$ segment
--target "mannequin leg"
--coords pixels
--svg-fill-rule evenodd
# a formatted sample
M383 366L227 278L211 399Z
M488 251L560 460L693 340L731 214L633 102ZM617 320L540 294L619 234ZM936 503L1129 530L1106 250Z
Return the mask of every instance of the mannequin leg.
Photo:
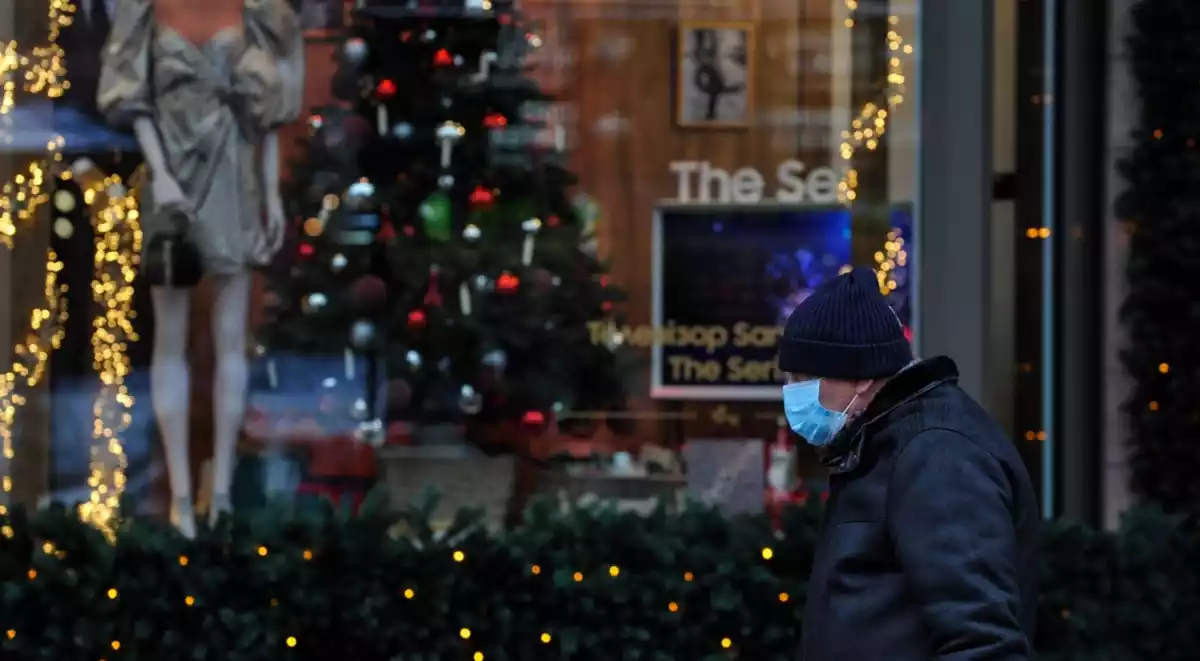
M188 290L156 287L151 291L155 317L155 326L151 372L151 387L152 403L162 438L172 499L171 518L182 534L190 538L195 535L195 523L192 503L188 443L190 384L186 352L187 348L190 295Z
M213 486L210 519L215 522L219 515L230 508L230 494L237 441L244 419L248 374L246 351L247 322L251 274L247 273L215 277L215 296L212 331L216 361L214 389L214 455L212 467Z

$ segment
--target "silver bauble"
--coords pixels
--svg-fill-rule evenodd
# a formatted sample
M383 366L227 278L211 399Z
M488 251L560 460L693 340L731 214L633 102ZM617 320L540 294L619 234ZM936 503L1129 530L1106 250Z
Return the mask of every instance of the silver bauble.
M348 260L345 255L339 253L332 256L330 265L332 270L336 273L341 272L348 264Z
M344 201L349 210L354 211L361 211L370 208L375 196L376 188L370 181L362 180L350 185L344 195Z
M368 445L377 447L382 445L385 438L385 428L383 423L380 419L376 418L371 420L367 420L360 422L354 433L356 440Z
M482 359L482 363L486 366L501 372L506 368L507 362L507 355L505 351L501 349L494 349L485 353Z
M409 350L406 354L405 358L408 365L414 369L419 368L422 364L422 359L420 353L415 350Z
M310 313L318 311L325 307L328 302L328 298L324 293L318 292L310 293L305 300L305 311Z
M366 420L369 413L369 408L365 399L360 397L353 402L351 409L351 416L354 420L359 421Z
M366 58L368 50L365 40L359 37L351 37L345 41L342 47L342 52L345 62L356 67L361 65Z
M468 415L474 415L480 412L483 407L483 397L471 385L465 385L461 387L458 403L459 409L464 413Z
M350 332L350 344L357 349L364 349L369 347L374 341L376 337L376 327L373 322L366 320L357 320L352 326Z

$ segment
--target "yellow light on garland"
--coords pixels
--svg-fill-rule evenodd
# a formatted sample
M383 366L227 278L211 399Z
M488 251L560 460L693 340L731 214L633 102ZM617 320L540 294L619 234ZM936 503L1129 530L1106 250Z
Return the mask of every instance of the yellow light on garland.
M876 274L881 293L885 295L890 294L898 288L898 284L895 278L895 270L907 266L907 251L905 247L905 240L898 229L891 229L888 234L882 250L878 251L873 255L876 263Z
M90 451L89 500L79 506L81 519L112 535L111 524L126 484L127 459L122 442L122 433L129 427L134 399L124 382L131 369L127 346L138 339L132 324L134 286L141 249L142 235L136 201L118 176L111 175L92 183L85 188L84 199L91 209L95 235L93 301L99 309L93 321L93 367L100 379L101 388L93 403L93 441Z
M858 150L865 148L869 151L876 150L888 127L889 111L904 102L905 90L904 60L915 51L894 28L899 22L898 16L889 16L888 21L891 28L887 34L887 46L891 54L888 61L887 88L881 101L865 103L856 118L852 120L850 128L841 132L840 155L846 166L838 188L839 199L849 205L857 198L858 174L853 165L854 156ZM845 0L845 5L850 15L846 20L846 26L851 29L855 25L854 14L858 8L858 0Z

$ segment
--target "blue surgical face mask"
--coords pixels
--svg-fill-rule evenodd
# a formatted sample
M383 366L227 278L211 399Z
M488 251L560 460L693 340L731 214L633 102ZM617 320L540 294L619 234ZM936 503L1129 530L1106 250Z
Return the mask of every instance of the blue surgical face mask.
M858 394L843 411L831 411L822 405L819 398L820 390L820 379L814 379L785 385L782 390L785 415L791 429L806 440L810 445L818 447L827 445L847 423L847 412Z

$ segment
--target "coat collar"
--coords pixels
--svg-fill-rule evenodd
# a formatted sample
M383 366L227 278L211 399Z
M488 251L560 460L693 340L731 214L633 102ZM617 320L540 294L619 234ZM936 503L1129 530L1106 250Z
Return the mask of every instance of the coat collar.
M959 374L953 360L944 355L912 364L899 372L886 383L863 413L842 431L834 441L820 451L822 463L833 469L835 473L843 473L851 471L858 466L867 431L898 408L943 384L957 382Z

